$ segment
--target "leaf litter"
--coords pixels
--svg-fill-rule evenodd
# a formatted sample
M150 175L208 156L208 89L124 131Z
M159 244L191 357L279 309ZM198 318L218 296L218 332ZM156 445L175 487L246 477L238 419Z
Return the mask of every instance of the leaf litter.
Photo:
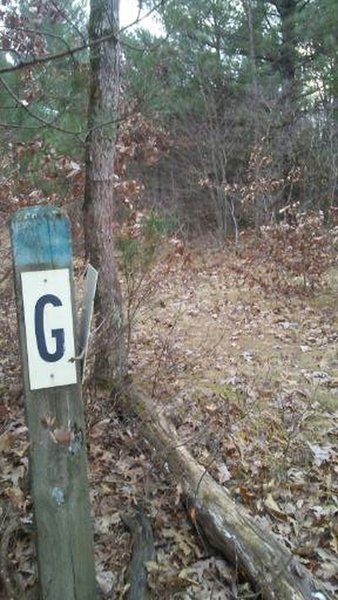
M191 249L189 263L180 258L167 264L159 260L152 276L157 285L145 304L141 303L133 326L129 365L134 381L151 395L174 423L183 442L220 484L227 487L235 500L253 514L262 528L273 530L323 583L331 594L338 593L338 409L337 290L332 286L309 297L269 293L238 275L243 259L235 251ZM220 557L214 557L187 518L179 487L165 470L154 466L134 423L120 422L104 390L91 388L87 383L83 392L87 405L91 496L98 581L103 598L123 598L125 591L124 576L130 557L130 536L119 515L142 501L152 522L156 547L156 560L147 565L149 584L154 598L224 598L245 595L248 591L234 569ZM36 579L36 563L32 540L32 509L28 486L28 436L25 424L16 338L14 295L9 280L2 284L1 336L0 407L0 498L2 512L9 505L19 517L19 525L9 558L25 589L33 589ZM0 514L0 525L4 527L6 518Z

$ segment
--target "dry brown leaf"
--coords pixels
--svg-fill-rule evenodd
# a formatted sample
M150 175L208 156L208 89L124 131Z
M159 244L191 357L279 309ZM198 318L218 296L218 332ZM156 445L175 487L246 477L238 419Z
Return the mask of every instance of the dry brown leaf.
M264 500L263 504L266 509L272 516L285 520L288 516L282 511L277 503L274 499L271 493L270 492Z

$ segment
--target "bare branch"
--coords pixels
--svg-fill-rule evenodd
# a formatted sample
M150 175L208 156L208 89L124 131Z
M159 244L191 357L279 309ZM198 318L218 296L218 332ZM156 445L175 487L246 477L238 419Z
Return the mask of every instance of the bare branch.
M27 126L9 123L0 122L0 128L5 129L12 129L29 130L33 130L35 131L40 130L46 127L47 127L47 125L33 126Z
M152 8L141 17L140 12L141 14L141 5L139 5L138 14L136 19L131 23L120 30L120 34L127 30L128 29L138 24L149 17L150 16L160 8L161 8L166 4L167 0L159 0Z
M15 65L4 67L0 69L0 75L32 67L54 61L60 60L69 56L73 57L75 54L115 39L116 43L121 41L116 38L116 33L112 30L110 33L99 38L86 41L82 44L73 48L68 48L67 50L42 56L39 56L32 60L19 62ZM126 26L119 31L119 36L124 32L148 17L159 8L163 6L167 0L160 0L156 5L141 17L137 19L127 26Z
M24 32L28 34L38 35L43 36L50 37L58 40L66 46L68 54L72 56L72 49L66 40L61 36L57 34L43 30L37 30L32 28L18 27L6 27L10 31L15 31ZM14 49L7 49L1 51L15 54L20 57L20 55L18 51ZM0 35L5 35L4 32L0 32Z
M56 2L53 1L55 0L49 0L49 2L62 17L67 23L69 25L75 30L84 43L86 43L86 37L84 33L76 26L72 20L67 17L68 16L63 13L62 13L59 7Z
M23 62L19 62L18 64L6 67L0 69L0 75L16 71L27 68L33 67L50 62L59 60L66 57L75 55L76 54L91 47L99 45L116 37L115 32L110 32L109 34L97 39L80 45L71 49L52 54L37 57L31 61Z
M79 136L81 132L70 131L56 125L52 122L47 121L41 117L32 112L26 104L21 100L19 99L15 93L7 83L3 77L0 77L0 81L8 93L27 114L39 122L44 126L54 129L62 133L70 135Z

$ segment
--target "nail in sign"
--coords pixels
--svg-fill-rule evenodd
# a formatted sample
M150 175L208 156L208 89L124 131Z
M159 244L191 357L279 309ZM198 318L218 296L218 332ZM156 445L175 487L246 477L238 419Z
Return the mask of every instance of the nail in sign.
M21 277L28 364L28 370L31 390L77 384L77 375L75 362L71 360L75 355L73 319L69 268L60 269L22 272Z

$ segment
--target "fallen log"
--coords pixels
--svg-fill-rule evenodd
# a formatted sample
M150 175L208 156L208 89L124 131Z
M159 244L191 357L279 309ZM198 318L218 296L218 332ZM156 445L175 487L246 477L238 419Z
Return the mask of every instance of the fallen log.
M180 440L174 427L158 408L152 400L140 391L130 387L118 401L120 413L137 416L141 433L180 483L189 508L190 516L198 529L203 532L210 544L224 555L231 563L236 565L252 584L257 592L256 598L260 597L264 600L329 600L330 596L317 585L309 571L295 559L291 552L281 543L273 533L260 528L255 519L233 500L227 490L218 484L194 458Z
M133 515L125 513L121 515L123 521L130 531L132 536L132 557L126 575L126 580L129 586L127 593L127 600L144 600L149 598L149 591L147 583L147 577L146 562L154 560L155 554L155 550L152 530L150 522L145 514L142 506L138 506L137 509Z

